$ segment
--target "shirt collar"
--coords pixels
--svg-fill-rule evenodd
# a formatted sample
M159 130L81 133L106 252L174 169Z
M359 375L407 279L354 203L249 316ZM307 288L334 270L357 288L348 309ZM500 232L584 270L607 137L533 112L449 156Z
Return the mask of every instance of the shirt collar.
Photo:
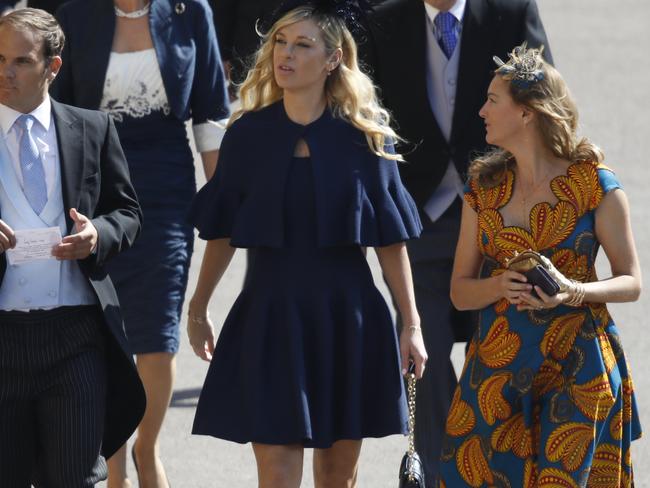
M453 6L449 11L458 21L461 25L463 20L465 10L466 0L457 0ZM439 10L423 0L425 8L427 15L433 24L434 19L439 12Z
M43 127L45 131L49 131L51 120L51 101L49 95L46 95L44 101L35 109L30 113L39 123ZM17 119L23 114L0 103L0 127L4 135L7 135Z

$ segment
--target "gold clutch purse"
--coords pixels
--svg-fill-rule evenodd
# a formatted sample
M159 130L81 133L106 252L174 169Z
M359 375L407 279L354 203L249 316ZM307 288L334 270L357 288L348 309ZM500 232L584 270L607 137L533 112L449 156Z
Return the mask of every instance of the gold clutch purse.
M549 296L553 296L568 289L568 280L558 272L549 260L536 251L531 250L527 250L512 257L506 264L507 269L518 272L526 276L530 284L538 286ZM532 292L533 296L537 296L534 290Z
M523 274L539 265L545 268L548 268L542 257L538 252L531 250L527 250L520 253L516 253L512 258L507 261L506 268L513 271L519 272Z

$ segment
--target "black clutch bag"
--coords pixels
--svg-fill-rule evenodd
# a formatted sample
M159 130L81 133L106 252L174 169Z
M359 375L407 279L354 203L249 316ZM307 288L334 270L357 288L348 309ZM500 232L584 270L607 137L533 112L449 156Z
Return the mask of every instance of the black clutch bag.
M398 488L425 488L425 478L423 466L420 458L415 449L414 439L415 419L416 381L413 364L410 365L408 377L408 403L409 411L408 424L409 430L408 439L409 445L408 450L404 455L401 462L399 470L399 483Z
M544 260L538 252L530 250L516 254L506 264L507 269L519 272L526 276L529 284L539 286L547 295L552 296L563 290L559 284L550 273ZM537 298L539 298L534 289L530 293Z
M558 284L542 265L536 265L536 266L525 272L529 284L535 285L542 289L544 293L550 296L554 296L560 291L560 287ZM533 288L532 295L537 297L537 294Z

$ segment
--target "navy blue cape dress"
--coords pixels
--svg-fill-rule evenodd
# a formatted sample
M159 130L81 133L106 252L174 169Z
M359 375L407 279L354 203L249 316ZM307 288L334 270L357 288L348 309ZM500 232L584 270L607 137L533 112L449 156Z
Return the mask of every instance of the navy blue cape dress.
M406 400L400 370L397 337L388 306L374 284L362 246L385 246L418 237L421 229L416 206L401 183L395 162L378 157L370 151L364 133L326 110L320 118L305 127L289 120L281 100L259 111L246 113L228 129L223 142L216 174L197 195L190 216L202 239L229 238L232 246L250 248L254 254L243 288L222 328L198 404L193 432L242 443L301 444L307 447L328 448L337 440L382 436L406 432ZM308 158L293 157L298 140L305 139L312 155Z

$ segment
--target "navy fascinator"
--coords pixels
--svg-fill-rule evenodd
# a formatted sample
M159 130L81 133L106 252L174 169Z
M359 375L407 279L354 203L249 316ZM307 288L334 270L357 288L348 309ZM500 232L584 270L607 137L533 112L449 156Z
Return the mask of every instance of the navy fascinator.
M372 4L367 0L286 0L279 5L266 19L262 19L258 24L262 31L266 32L283 16L290 11L299 7L308 6L313 8L315 13L320 14L335 16L343 20L350 31L355 37L361 36L365 30L365 24L367 15L372 9Z

